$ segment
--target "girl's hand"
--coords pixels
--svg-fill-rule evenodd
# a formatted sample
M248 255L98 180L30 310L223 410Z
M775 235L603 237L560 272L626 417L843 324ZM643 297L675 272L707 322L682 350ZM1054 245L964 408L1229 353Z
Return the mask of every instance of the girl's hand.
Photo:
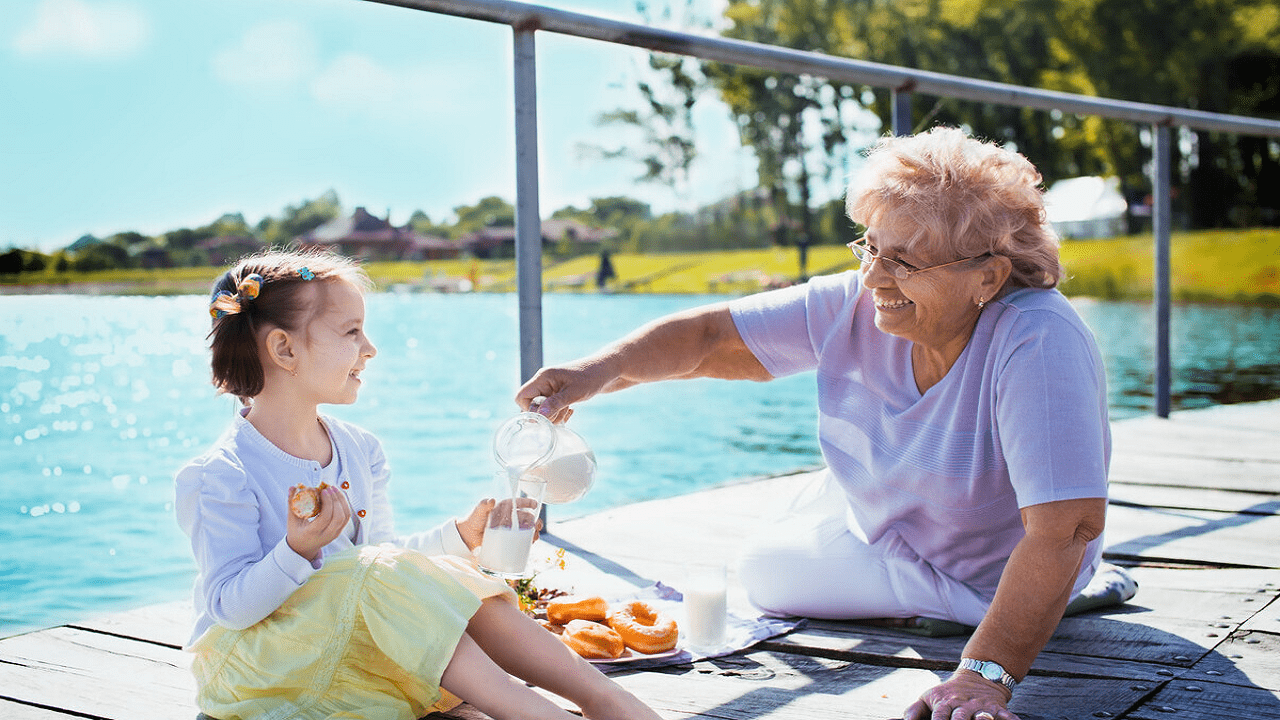
M490 515L496 511L502 513L506 522L498 521L499 526L510 527L511 499L505 499L500 503L491 497L480 501L467 518L455 521L459 534L470 550L474 551L478 549L482 543L485 529L489 522ZM517 499L517 508L530 508L537 507L537 501L526 498ZM535 525L534 542L540 537L540 531L542 527L542 520L538 519Z
M336 487L327 487L321 493L321 508L319 514L309 520L299 518L289 512L286 538L289 545L297 554L314 564L319 558L321 549L339 536L350 520L352 513L350 505L344 493ZM291 487L289 491L290 501L296 490Z
M488 519L495 505L495 499L482 499L465 519L455 521L460 536L469 549L474 551L480 546Z

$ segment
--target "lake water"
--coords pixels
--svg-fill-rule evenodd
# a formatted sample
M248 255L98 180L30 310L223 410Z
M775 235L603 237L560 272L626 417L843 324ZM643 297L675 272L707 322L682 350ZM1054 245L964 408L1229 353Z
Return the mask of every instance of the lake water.
M216 440L236 408L232 400L215 396L208 381L206 300L201 297L106 297L70 296L0 296L0 603L0 636L187 595L194 573L187 543L172 517L172 472ZM368 331L380 351L367 370L359 404L328 409L333 414L367 427L382 439L393 467L392 497L401 531L421 529L468 510L485 492L496 465L490 454L491 433L516 410L512 398L518 378L516 299L510 295L374 295L368 298ZM748 477L817 465L812 377L808 374L764 384L695 381L640 387L595 399L580 408L571 424L593 447L600 463L596 487L580 502L552 508L552 520ZM1280 396L1280 310L1218 306L1178 306L1172 316L1175 409ZM721 298L710 296L556 295L544 297L545 356L549 364L575 358L662 314ZM1080 300L1075 304L1099 338L1108 368L1113 419L1151 412L1152 322L1149 305Z

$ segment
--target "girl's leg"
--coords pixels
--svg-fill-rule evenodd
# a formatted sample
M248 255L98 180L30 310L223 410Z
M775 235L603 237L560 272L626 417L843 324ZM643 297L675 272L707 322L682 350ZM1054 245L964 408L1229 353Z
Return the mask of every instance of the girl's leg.
M464 632L441 678L442 687L496 720L526 719L578 720L575 716L514 679L493 661L468 634Z
M570 650L554 635L543 628L510 603L498 598L485 599L468 626L468 634L505 671L567 699L579 706L586 717L598 720L659 720L660 716L629 692Z

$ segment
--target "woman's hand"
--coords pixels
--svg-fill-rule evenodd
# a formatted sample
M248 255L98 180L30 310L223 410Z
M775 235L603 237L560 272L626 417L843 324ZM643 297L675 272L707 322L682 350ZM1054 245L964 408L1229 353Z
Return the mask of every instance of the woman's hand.
M287 515L287 542L293 551L313 564L319 559L321 549L339 536L350 520L352 511L345 494L336 487L328 487L321 491L321 508L317 515L309 520L296 517L291 511ZM293 498L296 488L291 487L289 491L289 501Z
M516 402L522 409L542 414L558 424L566 423L573 412L572 404L585 400L599 393L621 388L615 386L616 376L603 371L599 364L580 363L575 365L542 369L517 391Z
M919 699L904 711L903 720L1018 720L1018 716L1007 709L1006 705L1012 695L1007 689L966 670L958 670L949 679L925 692Z

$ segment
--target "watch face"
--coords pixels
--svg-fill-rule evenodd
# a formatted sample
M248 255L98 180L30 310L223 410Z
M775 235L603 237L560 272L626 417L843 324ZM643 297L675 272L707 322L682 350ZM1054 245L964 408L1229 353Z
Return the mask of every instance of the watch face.
M1003 674L1003 672L996 664L987 662L981 670L983 676L993 681L1000 681Z

